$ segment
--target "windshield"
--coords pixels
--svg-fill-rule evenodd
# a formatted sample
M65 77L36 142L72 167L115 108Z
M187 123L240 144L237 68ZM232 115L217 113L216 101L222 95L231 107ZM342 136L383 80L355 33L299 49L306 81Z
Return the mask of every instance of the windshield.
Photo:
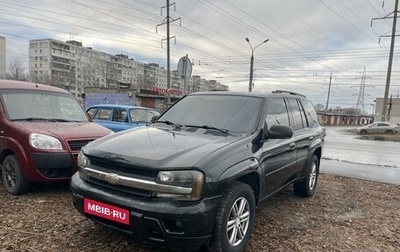
M88 119L85 113L73 96L64 94L48 92L42 92L26 90L27 91L8 91L2 94L2 99L4 103L6 112L11 120L39 120L72 121L87 122Z
M236 133L240 134L249 133L255 130L256 124L258 120L263 100L261 98L226 95L195 95L193 96L188 96L181 100L158 119L158 121L168 121L177 124L191 126L205 126L214 127L225 130L232 133Z

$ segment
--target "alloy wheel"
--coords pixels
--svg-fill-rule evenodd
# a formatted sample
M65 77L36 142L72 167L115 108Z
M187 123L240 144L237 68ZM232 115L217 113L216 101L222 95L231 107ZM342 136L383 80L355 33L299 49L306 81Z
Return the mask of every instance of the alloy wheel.
M243 240L248 230L250 218L250 208L249 203L246 198L240 197L235 201L230 210L229 217L227 224L227 232L226 234L229 242L232 246L236 246L240 244Z
M15 165L13 163L7 162L5 165L4 174L5 182L7 187L11 189L12 189L16 187L17 179L17 174Z
M311 170L309 176L309 187L311 191L314 187L316 182L317 176L317 165L314 161L311 166Z

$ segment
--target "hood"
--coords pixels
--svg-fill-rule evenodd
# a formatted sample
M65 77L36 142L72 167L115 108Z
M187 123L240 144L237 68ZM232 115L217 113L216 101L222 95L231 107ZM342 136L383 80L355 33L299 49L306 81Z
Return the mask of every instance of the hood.
M83 139L81 138L90 139L97 138L109 135L111 131L104 127L92 122L35 122L20 121L16 122L13 122L16 127L29 133L36 133L48 135L55 137L61 140L70 139Z
M113 159L117 162L127 163L141 166L156 168L168 168L185 169L195 166L203 159L212 153L240 139L240 137L209 133L202 129L194 131L179 130L179 131L153 126L148 127L142 127L124 131L92 142L84 147L83 151L90 156L95 157Z

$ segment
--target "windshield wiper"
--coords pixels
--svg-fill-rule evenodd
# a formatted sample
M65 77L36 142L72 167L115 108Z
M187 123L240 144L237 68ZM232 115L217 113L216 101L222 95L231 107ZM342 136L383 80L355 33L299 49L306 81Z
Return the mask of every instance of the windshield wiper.
M12 121L41 121L58 122L76 122L78 121L69 120L58 118L47 118L31 117L27 117L29 118L24 118L12 119Z
M58 122L81 122L77 120L71 120L59 118L50 118L47 120Z
M222 133L231 135L233 134L229 133L229 130L225 129L223 129L216 127L208 125L183 125L186 127L193 127L205 129L209 129L218 131Z
M174 123L168 120L164 120L166 121L155 121L159 123L164 123L168 125L172 125L177 128L179 129L183 126L182 125Z
M12 119L12 121L52 121L52 119L45 118L33 117L30 117L26 118L22 118Z

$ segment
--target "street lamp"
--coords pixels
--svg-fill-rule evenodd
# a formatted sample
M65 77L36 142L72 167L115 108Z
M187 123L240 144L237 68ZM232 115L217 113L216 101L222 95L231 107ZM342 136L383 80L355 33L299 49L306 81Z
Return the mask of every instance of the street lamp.
M254 59L254 51L256 48L269 41L269 39L264 40L263 42L253 48L253 47L250 42L249 38L245 38L245 39L248 43L250 46L252 50L251 54L250 67L250 73L249 88L249 92L253 91L252 90L253 75L254 69L253 71Z

